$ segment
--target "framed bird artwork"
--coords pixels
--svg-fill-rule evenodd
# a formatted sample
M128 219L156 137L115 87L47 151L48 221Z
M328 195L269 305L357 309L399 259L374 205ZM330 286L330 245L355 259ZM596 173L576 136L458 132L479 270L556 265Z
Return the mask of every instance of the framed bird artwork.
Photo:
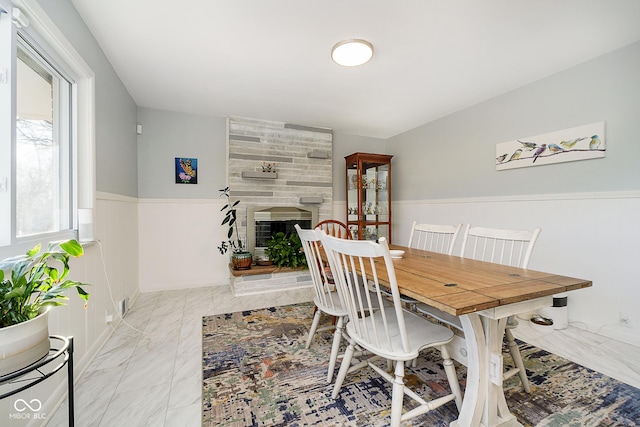
M198 170L197 158L184 158L180 157L175 159L175 184L197 184L197 168Z
M557 163L605 157L606 148L605 141L605 123L604 121L530 137L523 138L507 142L496 144L496 170L502 170L543 165Z

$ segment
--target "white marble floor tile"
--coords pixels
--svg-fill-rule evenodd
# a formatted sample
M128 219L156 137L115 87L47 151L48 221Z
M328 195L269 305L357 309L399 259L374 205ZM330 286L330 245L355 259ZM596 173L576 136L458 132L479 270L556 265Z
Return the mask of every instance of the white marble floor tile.
M157 386L147 387L116 394L109 404L99 425L101 427L128 426L163 426L166 417L169 389L165 384Z
M183 363L177 362L173 373L169 403L169 408L175 408L201 402L202 386L202 361L197 359L197 363L193 363L192 359L184 359Z
M84 427L91 426L98 426L114 394L119 381L125 370L124 364L113 368L88 371L77 384L74 391L75 397L74 407L75 417L75 425ZM51 419L47 427L68 426L68 407L66 401L56 412L52 420Z
M165 344L152 348L138 347L135 354L131 358L117 388L117 393L119 393L151 386L162 385L169 386L172 379L175 362L177 343Z
M538 347L635 387L640 389L640 347L616 341L606 337L572 326L565 329L542 333L533 329L527 321L519 320L519 325L513 332L515 337Z
M191 405L175 408L170 408L167 412L165 427L197 427L202 425L201 416L201 403L199 402Z
M88 371L113 368L117 366L126 365L133 354L136 348L139 338L137 333L134 332L130 334L118 333L114 333L91 363L87 369Z

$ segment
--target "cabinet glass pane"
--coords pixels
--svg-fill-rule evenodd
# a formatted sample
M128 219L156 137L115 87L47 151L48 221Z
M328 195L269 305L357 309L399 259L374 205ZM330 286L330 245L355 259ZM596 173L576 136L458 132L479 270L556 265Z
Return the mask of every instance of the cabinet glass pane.
M368 225L363 228L363 233L362 240L371 240L378 241L380 237L385 237L387 240L389 236L389 226L385 224L379 225Z

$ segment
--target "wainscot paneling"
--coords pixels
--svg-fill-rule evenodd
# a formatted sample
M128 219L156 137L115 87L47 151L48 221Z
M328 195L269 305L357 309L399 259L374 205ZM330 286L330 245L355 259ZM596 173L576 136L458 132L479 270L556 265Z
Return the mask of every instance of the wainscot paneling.
M640 293L638 282L640 275L640 224L637 220L640 214L640 192L608 192L601 193L549 194L550 195L407 201L393 202L394 216L393 232L395 244L407 244L412 221L443 224L461 223L479 226L524 229L543 228L536 247L529 268L593 280L593 287L568 294L568 312L570 325L640 346L640 313L637 309ZM629 318L628 326L623 326L620 321L621 314ZM344 203L333 205L336 213L344 209Z
M140 291L145 292L192 288L225 284L229 284L229 255L221 255L217 248L222 240L226 238L226 229L220 226L223 216L220 210L225 204L224 199L139 199L139 247Z
M75 295L75 291L69 293L68 305L53 308L50 314L49 325L51 334L74 337L74 369L76 380L88 369L93 359L113 332L112 328L106 321L107 314L114 315L113 327L122 321L117 317L114 302L128 297L132 304L138 295L138 208L137 199L104 193L98 193L94 211L95 217L95 242L83 244L85 253L81 258L71 260L71 271L69 278L90 284L84 288L91 294L87 304ZM62 369L58 374L32 388L0 402L0 414L6 414L0 425L10 427L42 425L46 420L47 414L53 414L56 407L66 400L66 369ZM18 398L29 402L37 398L43 406L37 413L42 418L21 418L22 412L18 412L13 405ZM90 410L90 408L75 407L76 413ZM91 366L91 370L108 368Z

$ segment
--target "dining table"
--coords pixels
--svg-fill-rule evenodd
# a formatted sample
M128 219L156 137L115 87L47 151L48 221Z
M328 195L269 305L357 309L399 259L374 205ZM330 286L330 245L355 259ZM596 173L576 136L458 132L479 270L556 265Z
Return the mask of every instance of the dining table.
M399 293L461 318L465 337L467 356L467 375L464 396L458 419L451 423L450 427L501 427L522 426L508 408L503 389L503 367L502 344L507 318L552 305L553 295L585 288L592 286L592 281L549 273L394 245L390 245L390 249L400 249L405 251L403 256L393 261ZM381 281L387 280L385 269L379 269Z

